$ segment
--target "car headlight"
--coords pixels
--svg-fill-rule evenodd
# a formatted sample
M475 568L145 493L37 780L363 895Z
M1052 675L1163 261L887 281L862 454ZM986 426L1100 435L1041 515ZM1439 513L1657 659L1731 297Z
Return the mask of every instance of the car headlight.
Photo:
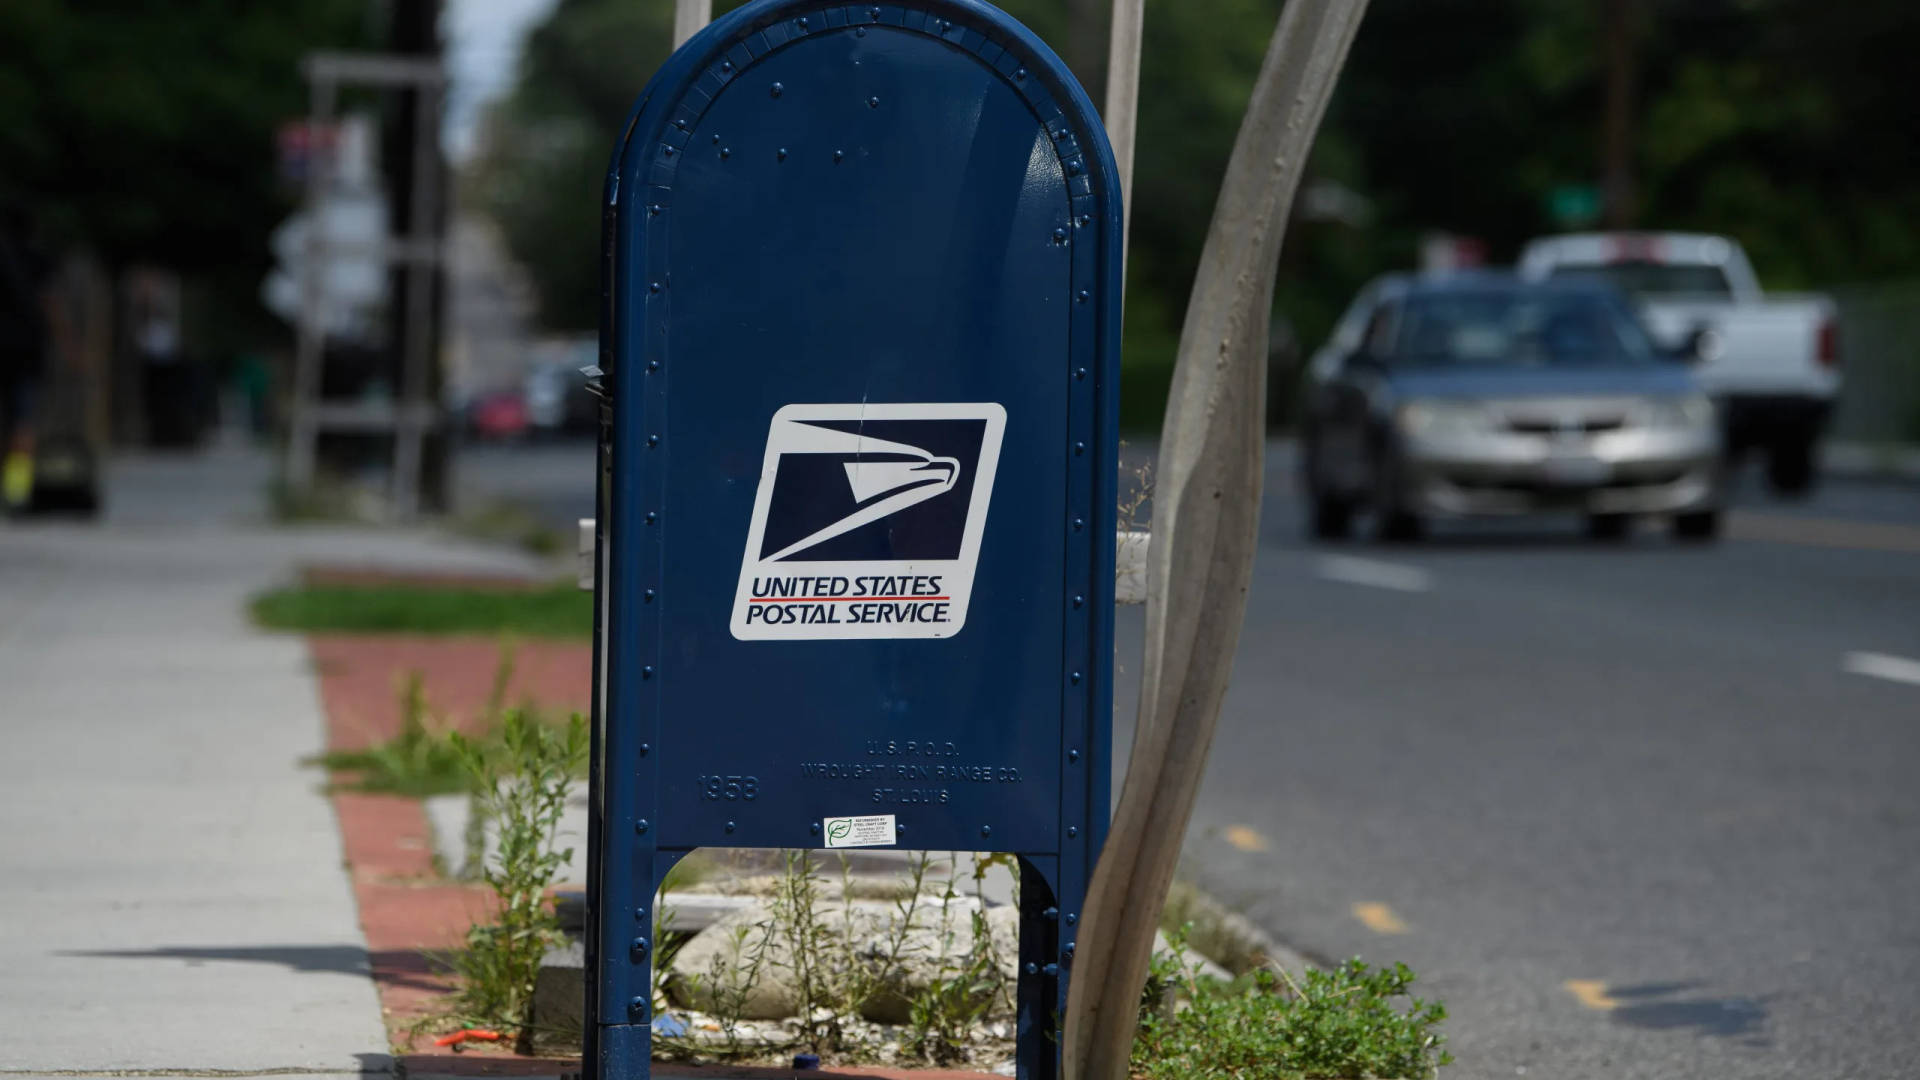
M1422 400L1406 403L1397 412L1398 427L1407 434L1417 436L1439 436L1480 432L1491 427L1487 411L1478 403L1446 400Z
M1689 430L1712 426L1716 418L1715 406L1710 398L1699 393L1677 397L1650 398L1642 402L1641 411L1644 424L1649 428L1669 430Z

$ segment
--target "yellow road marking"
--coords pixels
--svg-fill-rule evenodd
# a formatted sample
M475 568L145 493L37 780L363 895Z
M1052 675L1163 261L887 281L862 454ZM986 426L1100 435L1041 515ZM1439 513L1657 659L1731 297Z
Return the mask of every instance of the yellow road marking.
M1568 979L1563 984L1564 988L1574 995L1581 1004L1588 1008L1601 1011L1610 1011L1618 1007L1620 1002L1608 995L1606 983L1600 980L1582 979Z
M1870 550L1903 553L1920 553L1920 528L1908 525L1735 511L1728 514L1727 535L1734 539L1851 550Z
M1407 924L1396 915L1387 904L1376 902L1357 902L1352 905L1352 912L1355 917L1370 929L1380 934L1405 934L1408 930Z
M1269 847L1268 841L1261 833L1249 826L1236 824L1228 826L1223 830L1224 839L1232 846L1244 852L1256 853L1268 851Z

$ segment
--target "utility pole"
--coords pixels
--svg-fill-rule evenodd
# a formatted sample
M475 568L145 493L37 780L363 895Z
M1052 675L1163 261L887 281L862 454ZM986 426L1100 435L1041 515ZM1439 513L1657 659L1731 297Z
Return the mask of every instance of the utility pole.
M673 42L676 49L711 21L712 0L676 0Z
M1133 200L1132 174L1135 154L1138 96L1145 0L1114 0L1111 16L1110 45L1103 119L1116 162L1123 207L1123 259L1128 241Z
M439 146L439 119L445 79L436 51L425 54L315 52L302 65L311 89L309 130L323 132L332 130L342 86L367 86L401 94L407 137L390 143L386 152L393 236L383 240L354 242L330 236L325 204L336 171L332 153L315 154L307 180L306 239L300 262L301 277L286 480L294 491L310 488L319 473L324 435L392 441L391 503L395 517L411 518L422 506L442 507L446 475L445 432L437 405L440 389L437 352L440 280L445 253L444 175ZM369 256L389 263L391 344L371 374L387 378L388 394L373 394L364 369L342 373L351 391L329 393L326 274L334 259ZM341 438L326 445L339 451Z
M442 262L415 259L396 266L391 273L393 302L395 395L399 403L394 436L394 499L396 511L404 518L423 508L445 510L450 464L445 425L430 422L443 387L439 361L445 278ZM412 83L397 89L384 162L388 174L395 236L445 238L447 214L444 160L439 140L441 87ZM437 62L441 54L439 31L440 0L400 0L392 5L390 39L393 53Z
M1637 0L1601 0L1605 45L1605 97L1602 142L1602 170L1603 220L1608 228L1619 230L1633 227L1637 219L1636 193L1634 180L1635 108Z

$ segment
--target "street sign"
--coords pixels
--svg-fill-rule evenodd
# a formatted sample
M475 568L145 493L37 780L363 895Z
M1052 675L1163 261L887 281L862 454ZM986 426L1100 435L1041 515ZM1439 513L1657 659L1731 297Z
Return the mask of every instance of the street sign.
M672 864L697 846L1011 851L1021 856L1020 1076L1052 1077L1079 907L1108 820L1120 280L1120 201L1110 152L1092 106L1059 59L1026 29L979 0L912 0L882 4L755 0L695 35L643 92L607 179L598 565L595 757L590 869L588 1070L599 1078L648 1075L654 890Z
M1599 187L1589 184L1562 184L1550 189L1545 199L1547 215L1558 228L1589 228L1600 219L1602 196Z

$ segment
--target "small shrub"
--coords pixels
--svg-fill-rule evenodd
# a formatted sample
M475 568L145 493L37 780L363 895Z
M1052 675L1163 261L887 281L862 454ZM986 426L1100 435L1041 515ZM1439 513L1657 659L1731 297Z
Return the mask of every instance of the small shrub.
M1229 983L1199 978L1189 970L1177 973L1190 999L1185 1009L1167 1009L1156 998L1143 1012L1140 1032L1132 1050L1132 1073L1139 1080L1290 1080L1381 1077L1403 1080L1427 1080L1451 1060L1437 1027L1447 1016L1443 1005L1410 997L1404 1013L1392 1001L1407 996L1415 975L1403 964L1373 969L1356 958L1330 971L1308 970L1299 982L1279 969L1262 969ZM1163 981L1170 973L1163 968L1155 972ZM1162 980L1160 997L1169 990Z
M495 922L470 929L466 947L451 962L462 983L455 1000L456 1017L462 1022L516 1031L516 1050L532 1053L532 1004L542 954L560 939L559 922L544 896L572 852L552 850L562 811L589 748L586 721L575 713L564 728L556 729L521 709L505 714L496 746L455 734L451 737L473 779L489 817L498 823L499 850L482 875L498 899Z

